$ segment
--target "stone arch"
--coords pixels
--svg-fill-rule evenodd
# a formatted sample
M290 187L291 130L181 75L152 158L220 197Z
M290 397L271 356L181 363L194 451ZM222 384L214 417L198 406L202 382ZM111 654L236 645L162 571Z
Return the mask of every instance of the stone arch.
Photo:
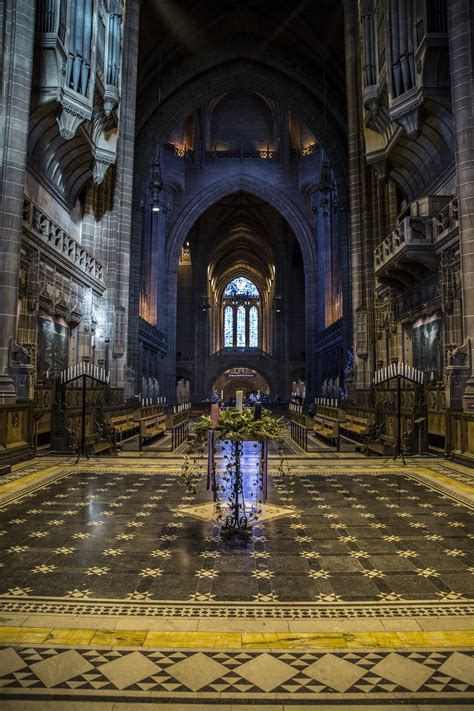
M271 391L273 391L275 387L275 381L273 367L270 363L267 367L259 362L257 367L253 362L244 362L241 357L236 357L235 362L231 359L227 360L225 365L220 362L213 362L212 357L208 362L208 371L206 383L205 385L207 393L211 392L211 388L220 376L230 369L236 367L236 368L243 367L255 370L266 382Z
M317 301L316 288L316 241L310 226L298 207L288 196L273 185L246 175L239 175L225 181L218 181L203 190L194 197L176 219L170 231L167 244L166 264L167 282L167 306L166 329L169 340L169 345L167 357L168 391L171 395L174 381L176 344L176 314L178 263L181 247L192 226L201 215L217 201L231 194L242 191L255 195L270 204L287 222L293 231L299 244L302 255L305 272L306 352L311 353L315 335L316 321L315 310ZM311 381L312 358L307 360L307 381ZM275 384L275 378L271 377L271 382Z
M419 135L415 140L402 133L389 155L391 167L390 178L398 185L408 202L412 201L419 195L428 194L447 173L452 170L454 150L454 137L452 117L450 113L439 104L427 101L425 105L426 115Z
M217 201L229 195L239 192L246 192L256 196L269 203L287 222L292 229L298 241L303 257L305 268L311 274L314 268L315 242L312 231L304 216L296 205L287 195L271 184L247 175L243 174L233 177L227 181L217 181L197 194L176 219L170 231L167 250L167 265L168 273L175 271L181 247L192 226L203 213Z
M340 115L333 121L327 121L324 108L316 95L305 86L301 85L290 76L268 65L255 61L239 59L233 63L233 73L229 77L229 64L225 63L212 67L205 73L191 79L181 86L175 88L174 92L149 114L148 121L141 126L137 136L135 164L141 168L136 176L135 188L137 195L141 194L148 180L157 145L165 140L174 126L209 101L231 90L245 90L260 93L265 86L265 93L300 118L314 134L323 146L335 173L341 200L347 205L347 155L346 140L344 136L345 124Z

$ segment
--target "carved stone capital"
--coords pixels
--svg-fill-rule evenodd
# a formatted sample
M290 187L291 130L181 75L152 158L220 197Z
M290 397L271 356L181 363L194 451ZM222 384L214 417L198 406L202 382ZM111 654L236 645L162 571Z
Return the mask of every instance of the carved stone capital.
M106 85L104 92L104 112L108 117L114 109L119 105L120 99L119 89L112 85Z
M115 162L116 158L116 154L108 151L97 149L94 153L94 161L92 175L94 184L99 185L102 183L108 170Z
M370 85L365 88L363 94L364 106L369 113L375 112L378 108L380 99L379 94L379 90L378 85Z
M82 123L91 119L92 115L92 108L68 94L62 93L60 97L60 102L62 109L60 116L57 119L60 135L63 139L68 140L72 139L75 135L79 127Z
M408 137L415 138L420 134L422 124L420 107L422 103L423 98L421 90L416 91L407 93L396 99L392 104L390 108L390 116L392 120L402 126Z

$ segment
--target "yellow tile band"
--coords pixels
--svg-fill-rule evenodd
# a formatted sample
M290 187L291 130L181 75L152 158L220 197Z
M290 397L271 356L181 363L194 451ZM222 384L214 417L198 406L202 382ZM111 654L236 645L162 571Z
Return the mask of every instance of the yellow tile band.
M11 482L1 485L0 486L0 494L4 494L10 491L17 489L22 489L27 485L37 480L41 480L46 474L48 474L57 469L63 469L65 465L59 465L55 464L39 471L33 473L24 477L19 478Z
M237 649L333 649L416 648L474 647L474 631L468 630L403 632L302 633L199 632L131 630L36 628L16 627L1 627L0 632L0 644L48 644L81 646L88 645L103 647L147 647L168 648Z

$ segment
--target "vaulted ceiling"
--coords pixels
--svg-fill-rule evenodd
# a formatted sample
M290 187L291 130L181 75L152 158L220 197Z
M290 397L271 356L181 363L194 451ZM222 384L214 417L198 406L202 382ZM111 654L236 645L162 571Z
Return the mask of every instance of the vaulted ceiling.
M198 262L208 266L208 277L214 285L216 295L219 299L227 282L238 275L244 275L253 280L262 293L269 292L273 286L275 274L284 262L298 247L295 237L283 218L267 203L247 193L238 193L217 202L203 214L189 236L194 254L199 257Z
M238 1L147 0L141 7L137 109L137 162L145 175L148 171L148 164L157 142L167 140L174 127L207 102L229 90L262 91L304 122L327 151L339 177L343 177L346 171L346 115L343 14L342 3L337 0L302 0L292 7L281 0L250 0Z

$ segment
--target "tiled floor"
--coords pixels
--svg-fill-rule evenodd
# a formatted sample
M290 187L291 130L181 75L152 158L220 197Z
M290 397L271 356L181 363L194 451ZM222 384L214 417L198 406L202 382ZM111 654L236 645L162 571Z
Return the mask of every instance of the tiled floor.
M229 709L235 704L274 704L277 708L318 705L335 708L342 703L380 705L397 700L406 708L474 704L474 614L473 490L468 469L432 460L405 467L373 460L324 461L308 457L293 458L293 474L282 481L272 475L269 502L255 523L249 542L228 541L221 536L204 483L195 496L176 483L180 460L168 455L159 460L117 458L73 464L63 460L35 461L0 486L0 710L29 708L26 702L53 703L53 708L72 710L70 703L90 700L89 709L150 701L182 708L192 701Z

